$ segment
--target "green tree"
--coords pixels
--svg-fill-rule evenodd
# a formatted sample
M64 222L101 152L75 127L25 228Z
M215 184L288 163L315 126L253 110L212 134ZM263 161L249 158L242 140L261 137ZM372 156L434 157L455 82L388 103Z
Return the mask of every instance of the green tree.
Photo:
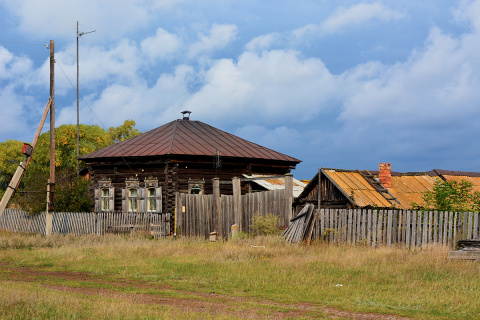
M82 178L76 178L76 125L63 125L55 129L55 164L56 170L55 211L84 211L92 205L92 201L88 191L89 181ZM50 135L49 131L40 135L29 166L21 186L16 195L13 202L25 209L34 212L44 211L46 202L46 186L49 175L50 159ZM110 128L108 132L96 125L80 125L80 154L84 155L90 153L114 143L141 134L136 128L134 120L126 120L122 126ZM0 190L5 190L20 162L25 158L21 153L22 142L14 140L10 140L0 143ZM82 167L82 161L79 166Z
M116 143L132 138L142 133L140 132L135 128L136 122L133 120L127 119L129 120L125 120L123 124L117 127L111 127L108 129L108 133L110 137L112 144Z
M478 211L480 208L480 191L474 191L472 183L463 179L461 181L451 180L444 181L440 179L436 179L432 191L424 191L422 198L425 204L420 204L412 203L412 207L419 210L458 211L456 212Z
M55 164L56 168L66 168L76 170L76 125L63 125L55 129ZM88 125L80 124L80 140L79 149L81 155L87 154L107 146L111 144L109 136L105 130L96 125ZM49 172L50 158L50 132L48 131L40 135L31 160L31 166L28 171L36 173L41 172Z
M4 142L0 142L0 190L5 190L10 182L20 162L24 161L25 157L21 151L23 144L24 143L17 140L8 140Z

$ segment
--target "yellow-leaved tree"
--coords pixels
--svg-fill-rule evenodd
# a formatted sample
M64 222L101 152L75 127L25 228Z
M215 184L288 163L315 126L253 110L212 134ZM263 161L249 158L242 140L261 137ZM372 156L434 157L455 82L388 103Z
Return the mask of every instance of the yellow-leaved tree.
M63 125L55 129L55 164L56 170L55 211L89 211L92 205L92 200L88 192L89 181L82 178L77 178L76 172L77 168L76 141L76 125ZM46 187L49 176L50 158L50 132L48 131L40 135L25 176L15 197L11 203L30 212L39 212L45 210L46 198ZM96 125L80 124L80 155L84 155L141 133L135 127L135 121L127 120L118 127L112 127L107 131ZM15 140L9 140L0 144L0 196L7 187L20 161L25 159L21 152L22 142ZM84 164L80 162L80 168Z

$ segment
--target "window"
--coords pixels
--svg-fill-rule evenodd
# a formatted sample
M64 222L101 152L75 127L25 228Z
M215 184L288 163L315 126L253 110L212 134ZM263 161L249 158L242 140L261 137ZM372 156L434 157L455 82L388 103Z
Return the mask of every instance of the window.
M109 201L110 199L110 194L109 189L105 188L104 188L102 189L101 190L101 211L110 211Z
M100 180L98 184L94 190L95 194L95 212L112 212L114 209L114 200L115 190L112 186L112 182L109 180Z
M130 188L132 189L128 189L128 211L131 212L137 212L138 210L138 189Z
M156 192L155 188L148 188L147 191L147 211L150 212L156 212L156 200L157 202Z

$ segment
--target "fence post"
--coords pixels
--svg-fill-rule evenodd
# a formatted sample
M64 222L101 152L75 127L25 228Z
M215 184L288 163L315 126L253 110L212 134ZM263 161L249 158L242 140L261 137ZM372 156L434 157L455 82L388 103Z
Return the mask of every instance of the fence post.
M292 218L293 218L292 203L293 205L293 175L289 173L288 172L285 176L285 217L289 223Z
M220 183L219 178L214 178L212 179L213 185L213 202L214 224L214 229L217 233L217 237L223 238L223 231L221 225L220 217L221 211L220 190Z
M233 190L233 220L237 226L237 230L242 231L243 231L243 226L242 228L243 220L242 210L241 193L241 185L240 178L238 177L234 177L232 178ZM227 226L228 231L231 226Z

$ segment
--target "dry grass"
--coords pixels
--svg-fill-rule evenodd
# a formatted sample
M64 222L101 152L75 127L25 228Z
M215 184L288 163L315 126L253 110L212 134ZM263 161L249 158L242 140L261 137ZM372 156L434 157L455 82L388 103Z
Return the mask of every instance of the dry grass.
M239 317L234 308L249 309L254 298L300 309L299 304L322 307L326 306L352 311L390 314L421 319L474 319L480 312L480 264L447 260L448 249L441 247L431 247L427 249L383 248L375 249L364 247L313 245L309 247L286 245L280 237L261 237L213 243L198 239L177 239L151 240L144 237L106 236L58 236L48 237L0 233L0 260L10 268L29 268L46 272L86 273L97 281L50 278L43 274L32 281L8 281L9 274L7 268L0 268L1 293L0 316L5 319L12 309L19 315L25 310L24 317L51 318L71 317L87 318L162 318L173 315L177 318L220 318ZM114 287L124 295L149 294L162 297L211 301L213 292L229 298L242 299L231 305L227 302L224 313L204 312L168 304L163 305L139 303L127 299L119 300L107 295L93 296L76 293L62 293L48 289L45 285L59 285L78 288L110 289L119 281L132 281L142 285ZM267 314L256 314L260 317L270 317L280 311L262 307ZM301 315L306 318L323 317L316 310ZM90 307L92 300L99 301L99 307L94 309ZM192 297L192 293L208 295ZM160 290L159 285L170 288ZM63 303L51 303L52 299Z

